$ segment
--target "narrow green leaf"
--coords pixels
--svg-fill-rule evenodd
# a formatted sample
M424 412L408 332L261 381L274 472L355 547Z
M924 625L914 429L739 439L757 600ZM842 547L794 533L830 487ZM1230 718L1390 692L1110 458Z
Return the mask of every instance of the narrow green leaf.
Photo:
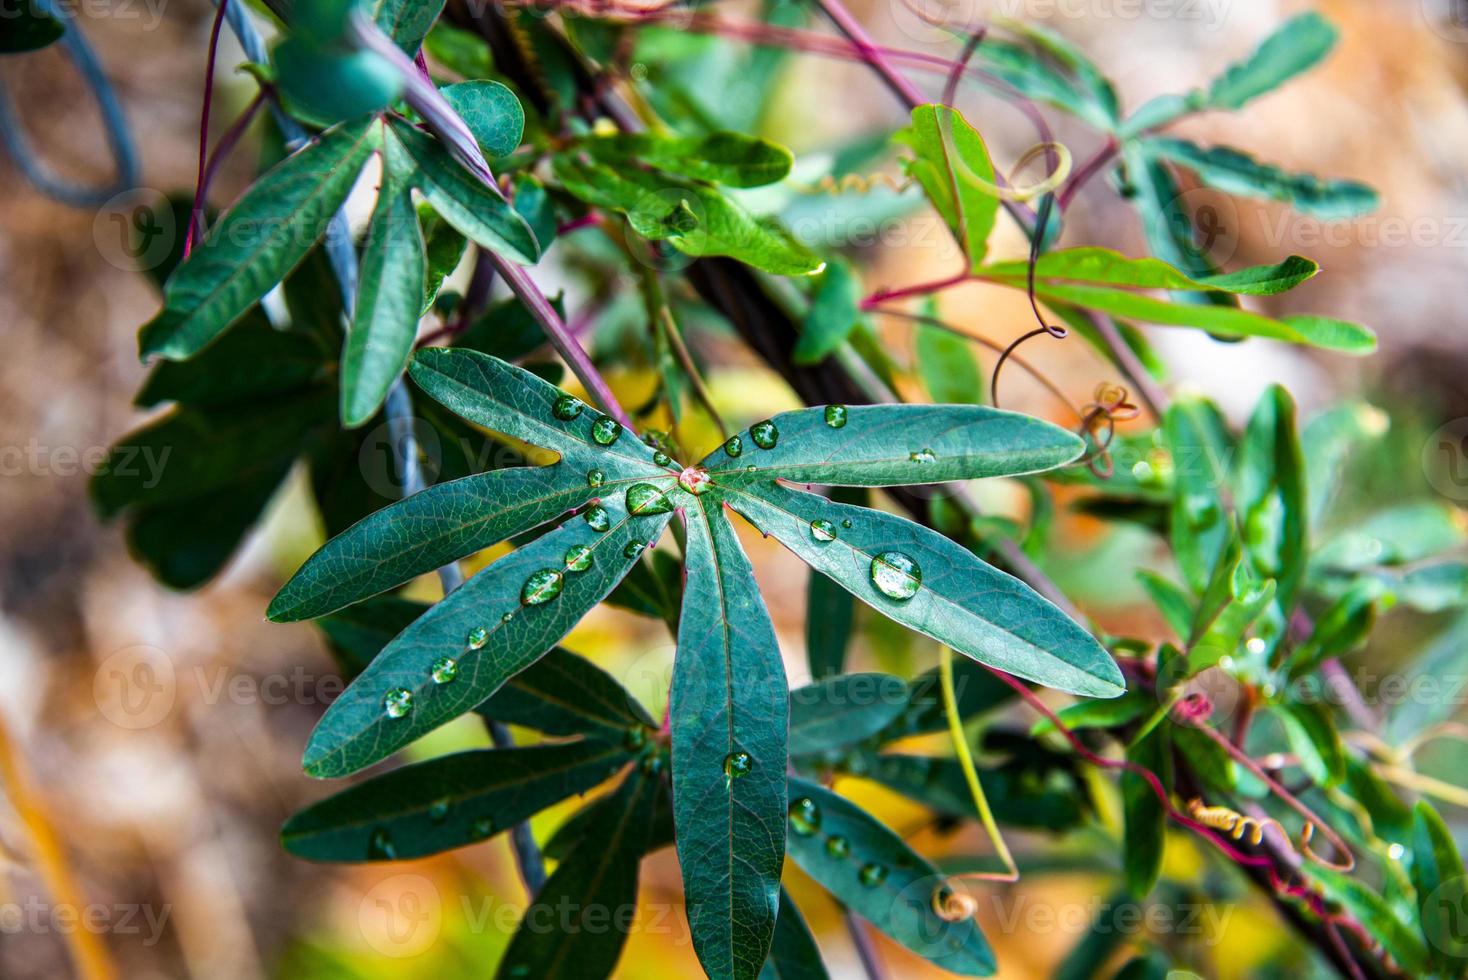
M467 248L467 239L455 228L436 213L428 203L418 205L417 210L426 251L426 283L420 313L425 315L433 306L445 281L459 265Z
M658 776L634 770L607 805L597 807L580 840L550 876L523 917L495 975L502 980L529 976L538 980L581 980L586 977L611 976L636 916L639 862L649 845L659 798L665 791Z
M559 223L554 204L544 185L531 173L523 171L514 174L512 205L530 226L543 252L549 249L555 240Z
M528 224L510 205L461 166L442 145L404 120L394 117L390 121L386 143L387 165L399 169L406 180L421 192L429 203L449 224L480 245L519 263L530 264L539 259L541 248Z
M319 722L307 746L303 766L308 774L319 777L346 775L383 758L422 735L483 702L507 680L543 655L607 594L635 560L624 552L631 546L657 539L671 515L630 516L620 496L609 496L601 501L612 526L600 533L579 516L492 564L436 605L390 643L333 704ZM548 600L545 587L531 591L530 605L524 600L535 574L554 571L559 577L561 592ZM589 549L592 567L581 572L571 570L567 552L577 547ZM455 679L445 683L434 680L434 668L446 657L455 660Z
M549 735L562 736L582 735L605 742L637 744L646 734L646 729L657 727L638 700L604 670L583 657L557 647L507 681L502 687L475 710L487 719L527 727Z
M852 596L826 576L811 568L809 575L807 593L806 642L808 663L812 676L818 680L844 671L847 649L854 626L854 608Z
M1468 943L1464 939L1459 919L1468 887L1463 861L1447 825L1433 807L1424 800L1418 800L1413 810L1411 852L1411 878L1421 912L1422 930L1430 945L1428 953L1433 962L1453 976L1461 976L1468 971Z
M1166 811L1146 781L1128 769L1121 777L1124 818L1123 854L1127 887L1133 899L1140 901L1150 893L1160 875L1166 839ZM1168 726L1160 725L1127 751L1129 760L1157 774L1165 786L1170 786L1172 768Z
M930 104L912 108L910 127L896 134L895 141L912 149L916 157L907 165L909 174L918 180L928 197L955 237L971 265L977 267L987 252L987 241L996 221L999 202L993 165L982 137L956 109Z
M828 980L828 974L815 940L794 902L783 888L780 893L778 916L769 956L759 975L759 980Z
M1328 54L1336 43L1338 31L1318 13L1310 12L1293 17L1274 32L1247 58L1232 65L1211 84L1207 93L1207 105L1214 108L1237 109L1314 66Z
M860 319L859 305L861 298L860 281L847 263L837 260L828 264L816 289L792 356L795 363L808 365L819 363L831 355L845 342Z
M524 127L524 111L519 101L508 87L498 82L483 80L472 80L446 86L439 92L455 111L461 116L489 160L510 155L521 144Z
M817 784L791 778L789 852L797 864L841 902L891 938L947 971L964 976L989 976L996 968L993 952L972 918L949 923L933 912L933 896L948 886L946 877L894 833L856 805Z
M1326 708L1321 703L1291 703L1276 706L1275 712L1282 722L1293 753L1298 757L1300 766L1315 783L1322 788L1336 785L1345 778L1345 751L1338 733Z
M1303 214L1327 221L1346 219L1376 210L1380 202L1377 192L1367 184L1349 180L1324 180L1313 175L1290 173L1276 166L1264 163L1243 152L1227 147L1203 147L1183 139L1154 137L1145 144L1149 151L1191 171L1202 183L1230 194L1281 201Z
M923 526L879 511L844 505L779 484L751 479L736 485L720 481L728 490L728 504L763 532L777 538L801 558L890 619L936 639L982 663L1066 692L1095 697L1115 697L1124 692L1124 679L1112 658L1090 635L1027 585L979 560L973 553ZM833 540L825 540L813 533L812 522L825 521L837 532ZM902 558L914 563L904 573Z
M674 806L678 849L694 947L708 975L755 978L766 960L775 926L784 844L788 707L784 669L775 635L748 561L721 507L706 494L687 509L686 577L671 695Z
M1304 572L1307 556L1306 534L1308 522L1304 462L1296 424L1295 403L1287 391L1279 385L1271 385L1261 398L1240 441L1237 465L1235 504L1239 517L1244 548L1258 577L1276 579L1279 606L1285 615L1292 609L1296 591Z
M422 857L481 841L574 794L583 793L609 778L633 757L620 743L578 742L462 752L399 768L365 781L296 813L282 826L281 843L289 853L308 860L338 862L401 860Z
M793 159L790 151L769 141L737 132L719 131L700 136L680 137L657 133L639 133L596 138L582 145L602 160L633 160L672 174L733 187L756 187L779 182L789 174Z
M1175 400L1165 413L1164 428L1174 473L1174 492L1171 529L1172 548L1188 585L1198 594L1202 593L1223 550L1228 533L1228 518L1223 493L1233 448L1224 420L1214 404L1200 397L1184 396Z
M263 175L211 229L204 240L170 278L165 289L164 309L140 331L140 354L182 360L196 354L245 313L301 261L346 198L362 167L381 137L375 118L337 126Z
M971 342L944 329L921 323L915 329L915 353L918 372L932 400L941 404L977 404L983 402L984 380L971 347Z
M1402 971L1411 976L1424 976L1428 951L1419 932L1405 925L1387 900L1355 877L1314 864L1305 864L1305 870L1325 886L1326 897L1341 904L1357 921L1368 924L1372 937L1380 942ZM1452 897L1461 901L1462 891ZM1456 947L1462 950L1461 939ZM1462 935L1459 926L1456 935Z
M961 766L955 759L858 750L851 759L843 761L843 774L876 782L945 816L970 819L975 817L974 802ZM1084 818L1082 790L1073 784L1061 788L1047 784L1031 772L1016 768L985 768L978 773L982 789L997 821L1003 824L1057 833L1078 826Z
M1161 613L1168 626L1180 642L1186 640L1189 636L1196 612L1192 598L1183 588L1149 570L1142 570L1137 573L1138 581Z
M341 360L341 413L344 426L355 427L371 419L382 405L392 384L399 377L412 350L425 290L426 265L425 246L409 190L388 168L384 175L362 256L355 316Z
M1093 95L1067 76L1040 53L1022 45L987 36L974 52L973 63L1029 99L1048 103L1082 119L1102 130L1109 129L1113 121L1106 107L1097 103Z
M702 462L718 482L734 478L741 486L752 478L840 486L898 486L1017 475L1053 469L1077 458L1085 447L1077 436L1041 419L983 406L927 405L878 405L803 409L779 414L739 436L742 452L732 457L726 449L717 450ZM757 434L768 443L771 433L764 425L773 426L774 445L762 449Z
M1319 272L1319 264L1300 256L1291 256L1276 265L1256 266L1226 274L1190 276L1158 258L1130 258L1108 248L1083 246L1046 253L1036 263L1036 278L1047 281L1070 281L1099 285L1191 291L1217 291L1251 295L1272 295L1286 291L1311 278ZM977 275L1022 286L1028 274L1028 263L1023 260L986 265L976 270Z
M1057 716L1067 729L1101 728L1105 729L1122 725L1148 714L1156 705L1148 703L1145 696L1135 691L1130 691L1121 697L1108 700L1084 701L1069 705L1056 712ZM1034 738L1057 730L1055 724L1048 718L1042 718L1032 725L1029 734Z
M826 752L860 742L885 729L906 710L908 703L907 683L894 675L878 673L857 673L833 676L791 692L789 752L792 756Z

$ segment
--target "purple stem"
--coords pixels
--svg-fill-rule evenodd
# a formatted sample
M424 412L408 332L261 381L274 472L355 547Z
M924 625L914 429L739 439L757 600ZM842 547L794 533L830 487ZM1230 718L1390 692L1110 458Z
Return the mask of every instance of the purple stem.
M228 0L220 0L212 24L206 64L201 116L198 167L195 195L183 249L183 257L187 258L191 251L195 240L202 235L208 149L208 133L212 102L213 83L219 38L224 19Z
M816 0L823 12L856 47L865 61L879 73L892 91L911 109L923 104L928 101L918 89L889 63L883 53L860 23L844 6L840 0Z

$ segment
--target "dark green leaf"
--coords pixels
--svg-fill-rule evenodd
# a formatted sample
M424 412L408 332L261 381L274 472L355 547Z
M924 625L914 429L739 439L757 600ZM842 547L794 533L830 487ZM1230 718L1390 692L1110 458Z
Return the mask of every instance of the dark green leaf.
M1132 897L1139 901L1145 898L1156 884L1161 870L1165 844L1167 815L1163 805L1144 778L1129 770L1120 776L1125 820L1123 847L1127 887ZM1129 749L1127 755L1129 760L1157 774L1166 788L1171 782L1171 751L1168 726L1160 725Z
M1145 696L1135 691L1130 691L1121 697L1109 700L1083 701L1068 706L1055 713L1065 727L1072 730L1088 728L1113 728L1137 719L1150 712L1156 705L1149 703ZM1047 718L1042 718L1031 726L1030 735L1037 737L1057 730L1055 725Z
M609 778L632 758L620 743L582 742L462 752L403 767L377 776L296 813L282 827L282 844L292 855L315 861L349 862L412 859L479 842L574 794L583 793Z
M788 708L784 670L774 630L743 551L721 507L706 495L687 509L686 578L671 696L674 807L679 857L695 950L709 975L754 978L766 960L775 924L784 845Z
M846 653L854 625L855 613L852 595L825 576L812 569L808 578L806 632L807 658L812 677L820 679L841 673L845 669Z
M1468 944L1464 938L1460 918L1468 891L1468 879L1465 875L1464 864L1448 827L1436 810L1427 801L1417 801L1413 811L1411 878L1422 915L1422 931L1430 944L1429 957L1452 976L1461 976L1468 971Z
M446 86L440 91L443 97L465 122L489 160L509 155L521 144L524 127L524 113L519 101L506 85L494 81L474 80Z
M935 667L909 682L906 703L903 713L874 740L883 743L914 735L946 730L947 724L939 673ZM1016 697L1015 690L982 665L966 658L953 662L954 687L959 716L967 720L996 709Z
M896 676L878 673L858 673L833 676L794 691L791 696L789 751L791 755L822 753L860 742L885 729L906 710L908 703L908 688L906 683Z
M324 375L330 355L311 335L299 330L279 330L273 327L258 306L253 309L217 342L187 362L162 361L153 367L133 403L147 409L169 401L204 409L246 404L257 399L264 401L298 391Z
M23 2L14 11L7 11L5 31L0 36L0 54L22 53L44 48L62 37L66 30L65 23L33 2Z
M950 972L966 976L988 976L996 970L993 952L972 918L949 923L933 912L933 896L948 886L946 878L895 834L856 805L816 784L792 778L790 782L791 825L788 840L789 853L799 866L841 902L897 942Z
M427 203L419 205L417 209L426 249L426 282L420 313L425 314L432 308L445 280L453 273L460 263L466 250L467 240L457 229L436 214Z
M583 144L584 148L602 160L634 160L651 167L679 176L737 187L756 187L778 182L789 174L793 158L788 150L766 140L736 132L720 131L696 137L679 137L656 133L639 133L597 138Z
M843 773L876 782L945 816L973 819L975 806L964 774L957 759L862 751L846 762ZM978 773L984 793L996 819L1003 824L1057 833L1078 826L1083 820L1083 795L1076 785L1047 785L1017 765L1012 768L985 768Z
M1375 210L1380 202L1376 191L1366 184L1348 180L1324 180L1309 174L1295 174L1261 162L1246 153L1227 147L1204 148L1186 140L1157 137L1146 142L1148 150L1193 172L1201 182L1230 194L1271 199L1287 203L1300 213L1328 221L1350 218Z
M585 658L557 647L511 678L475 711L490 720L528 727L549 735L563 736L582 735L603 741L637 743L655 724L639 702L608 673Z
M393 638L420 616L430 607L426 604L393 596L382 596L362 602L320 619L315 625L324 633L343 667L343 673L349 678L361 672Z
M828 974L815 941L798 908L784 889L780 891L779 912L769 956L759 975L759 980L828 980Z
M273 59L279 91L291 115L316 125L324 126L383 110L397 99L402 89L402 78L394 66L377 53L370 51L340 51L322 47L303 36L287 36L274 48Z

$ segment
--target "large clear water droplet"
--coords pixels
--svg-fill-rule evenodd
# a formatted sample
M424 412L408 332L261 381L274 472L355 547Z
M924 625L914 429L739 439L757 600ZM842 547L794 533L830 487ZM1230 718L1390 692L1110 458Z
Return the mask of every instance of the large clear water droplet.
M397 851L389 833L385 828L378 828L373 831L369 843L369 859L394 860L397 856Z
M564 577L558 569L547 568L536 571L529 576L522 587L520 599L523 605L532 606L546 603L558 597L564 587Z
M456 678L458 670L458 664L456 660L447 656L441 656L434 661L431 670L431 679L438 684L446 684L451 682Z
M622 433L623 429L621 424L609 416L601 415L594 421L591 431L593 440L600 445L609 446L616 442Z
M858 875L860 883L866 887L875 887L881 884L888 877L888 870L885 866L874 863L867 863L861 868Z
M388 718L399 719L406 716L411 710L413 705L413 694L409 689L400 688L389 691L383 698L383 709Z
M630 560L634 560L640 557L646 549L646 545L640 541L633 541L627 543L623 550L624 557Z
M848 410L846 406L842 405L828 405L825 409L824 415L826 424L832 428L842 428L847 424L848 418Z
M833 835L827 841L825 847L829 856L836 858L846 858L850 853L850 843L844 836L838 835Z
M788 812L789 821L794 832L801 836L810 836L816 833L820 828L822 820L819 808L815 802L807 796L794 801L789 805Z
M642 516L667 513L673 510L673 505L662 489L647 483L637 483L628 489L625 496L626 506L629 513L635 516Z
M934 462L937 458L935 453L931 449L925 448L910 453L910 460L917 463L926 464Z
M470 629L466 637L466 644L469 650L478 650L484 647L489 637L489 631L484 626L477 626Z
M743 441L741 435L735 434L728 439L724 445L724 450L727 455L732 458L737 458L742 455L743 449Z
M587 472L587 483L589 487L600 487L605 481L605 475L603 471L599 469L593 469Z
M697 495L704 493L708 488L712 481L708 471L702 467L693 466L683 469L679 475L679 484L690 493Z
M573 545L566 553L564 560L566 570L574 572L583 572L591 568L593 564L593 553L590 547L583 545Z
M835 525L831 521L823 519L818 519L810 522L810 532L813 539L819 542L829 542L837 539L838 535Z
M603 533L610 529L611 523L610 517L605 508L598 504L594 504L585 511L583 516L587 524L596 532Z
M552 408L552 414L558 419L565 421L573 420L581 414L585 406L581 400L570 395L563 394L556 399Z
M667 454L660 450L654 453L653 460L654 464L659 466L666 467L671 466L673 459Z
M900 601L911 599L917 592L921 583L921 569L911 557L896 551L882 552L871 560L870 576L877 589L890 598Z
M759 448L767 450L774 448L778 442L779 431L771 419L756 423L750 429L751 438Z
M726 778L726 785L732 784L733 780L748 774L752 770L753 760L749 753L742 751L737 751L726 756L723 767Z

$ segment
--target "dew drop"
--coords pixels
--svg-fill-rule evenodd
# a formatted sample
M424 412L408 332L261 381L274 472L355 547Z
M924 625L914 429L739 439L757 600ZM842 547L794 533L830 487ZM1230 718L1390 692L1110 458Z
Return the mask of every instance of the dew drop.
M377 859L394 860L397 856L397 851L389 833L385 828L378 828L373 831L369 843L369 851L368 855L370 859Z
M737 434L730 437L724 444L724 450L727 455L732 458L736 458L742 455L743 449L743 441L741 436Z
M466 644L469 650L478 650L484 647L489 637L489 632L484 626L476 626L469 630L466 639Z
M623 430L622 425L614 419L606 415L601 415L594 422L591 429L592 438L598 445L609 446L616 442L621 435Z
M693 466L683 469L679 475L679 484L690 493L697 495L704 493L712 482L707 470L701 467Z
M434 661L431 670L431 679L438 684L446 684L451 682L456 678L458 670L458 664L456 660L447 656L441 656Z
M488 838L494 834L494 824L492 819L488 818L480 818L473 823L470 829L470 835L473 840L483 840Z
M447 817L450 807L450 800L446 797L437 800L432 803L427 811L427 815L430 821L435 824L442 824Z
M828 855L834 858L844 858L848 856L850 852L850 843L846 838L840 835L834 835L827 840L825 847Z
M874 887L881 884L888 877L888 871L885 866L874 863L869 863L862 866L858 875L860 883L866 887Z
M587 472L587 483L589 487L601 487L605 481L605 475L603 471L599 469L593 469Z
M573 545L565 554L564 563L567 571L576 572L583 572L591 568L593 564L593 553L590 547L583 545Z
M937 457L931 449L925 448L910 453L910 461L922 464L926 464L934 462Z
M843 529L851 529L853 525L851 519L842 519L841 525Z
M529 576L522 587L520 599L523 605L532 606L546 603L556 598L561 593L564 583L564 577L559 570L548 568L536 571Z
M642 542L638 541L633 541L627 543L623 550L624 557L630 560L634 560L640 557L646 549L646 545Z
M513 611L508 611L502 615L501 622L506 624L512 621L514 617Z
M581 400L570 395L563 394L555 400L552 409L552 413L558 420L569 421L578 417L584 409L584 404Z
M639 483L631 486L626 492L625 499L628 512L635 516L642 516L667 513L673 510L673 505L662 489L648 483Z
M399 719L406 716L412 710L413 700L412 692L404 688L399 688L388 692L384 697L383 702L384 713L391 719Z
M610 529L611 523L610 517L605 508L598 504L594 504L585 511L583 516L587 524L596 532L603 533Z
M1405 856L1406 850L1402 844L1393 842L1388 846L1388 857L1394 861L1399 861Z
M819 542L829 542L835 540L838 536L835 525L830 521L822 519L810 521L810 532L813 539Z
M654 464L663 467L667 467L671 465L673 461L669 455L660 450L654 453L653 460Z
M753 762L751 755L747 752L740 751L729 754L724 760L723 767L726 778L726 785L731 784L733 779L744 776L751 771Z
M891 551L881 553L873 558L870 567L870 576L877 589L890 598L900 601L908 600L917 594L921 581L921 571L917 563L910 557L900 552Z
M839 429L845 426L848 420L848 410L846 406L842 405L828 405L825 409L824 416L826 424L830 427Z
M808 797L803 797L791 803L787 812L792 829L800 836L810 836L816 833L820 828L822 820L820 810L814 801Z
M767 450L774 448L778 442L779 432L772 420L765 420L750 427L751 438L759 448Z

